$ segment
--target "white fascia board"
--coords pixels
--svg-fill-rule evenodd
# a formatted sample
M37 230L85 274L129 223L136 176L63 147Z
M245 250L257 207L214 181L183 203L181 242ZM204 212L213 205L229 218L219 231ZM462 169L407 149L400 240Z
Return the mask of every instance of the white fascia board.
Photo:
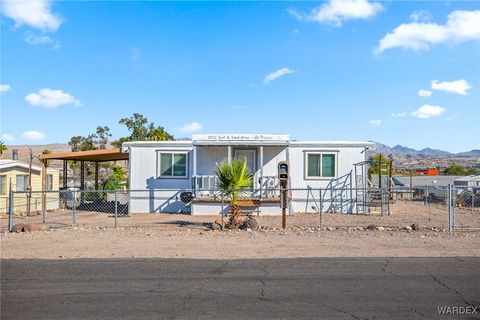
M359 147L372 148L376 147L374 142L366 141L291 141L290 144L291 147Z
M181 147L192 146L192 141L134 141L130 142L124 142L122 145L122 150L124 150L124 152L128 152L128 148L131 147Z

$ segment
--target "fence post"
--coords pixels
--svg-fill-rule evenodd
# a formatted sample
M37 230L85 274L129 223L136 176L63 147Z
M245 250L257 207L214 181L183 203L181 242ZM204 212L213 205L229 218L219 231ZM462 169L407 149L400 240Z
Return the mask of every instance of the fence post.
M452 220L451 218L452 224L452 231L455 231L455 209L457 200L456 197L456 190L454 185L452 185L451 188L451 195L452 201L451 208Z
M46 202L47 198L46 191L42 191L42 223L45 224L46 222Z
M117 227L117 217L118 211L117 196L117 192L115 189L114 194L114 199L115 203L114 208L114 226L116 230Z
M472 186L472 195L471 204L471 208L472 212L474 210L474 206L475 196L474 188Z
M447 189L447 198L446 196L447 201L448 219L448 231L451 232L452 230L452 207L451 209L452 201L451 186L452 185L448 184Z
M223 231L224 229L224 194L222 191L221 196L221 225Z
M8 203L9 201L9 209L8 207L9 212L8 229L9 232L12 232L13 228L13 216L14 210L13 201L13 189L12 191L11 186L10 184L9 198Z
M72 211L72 222L75 227L76 223L76 191L74 191L76 190L72 191L73 199L72 204L73 202Z
M319 190L319 205L320 221L320 227L323 231L323 218L322 201L322 192L320 187Z
M429 193L428 186L425 186L425 205L429 204L428 203Z

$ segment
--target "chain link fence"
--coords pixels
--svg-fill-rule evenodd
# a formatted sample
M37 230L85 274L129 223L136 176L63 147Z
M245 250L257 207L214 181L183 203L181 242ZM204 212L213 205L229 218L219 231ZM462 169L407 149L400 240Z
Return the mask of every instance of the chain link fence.
M451 230L480 230L480 189L475 187L436 187L426 186L411 188L366 188L286 189L287 205L285 209L287 229L298 231L311 231L341 229L416 230L420 229L442 231ZM229 217L231 199L218 190L128 190L122 191L90 190L82 191L73 189L71 190L36 192L11 192L5 202L7 223L1 224L10 231L15 224L33 223L42 225L46 228L78 227L83 228L96 228L159 227L167 230L188 229L211 229L215 223L223 226ZM280 229L282 224L281 189L250 190L242 192L237 200L242 216L254 217L261 230Z

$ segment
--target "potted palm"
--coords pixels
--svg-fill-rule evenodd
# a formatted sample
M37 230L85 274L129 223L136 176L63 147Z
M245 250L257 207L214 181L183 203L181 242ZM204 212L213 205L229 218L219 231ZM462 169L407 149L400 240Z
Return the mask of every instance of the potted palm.
M218 187L224 195L230 198L230 216L229 221L226 226L228 228L238 228L240 225L240 217L241 211L237 203L238 197L247 191L247 189L251 188L253 184L253 175L247 167L246 160L234 159L229 163L225 161L217 165L216 170L216 174L218 178Z

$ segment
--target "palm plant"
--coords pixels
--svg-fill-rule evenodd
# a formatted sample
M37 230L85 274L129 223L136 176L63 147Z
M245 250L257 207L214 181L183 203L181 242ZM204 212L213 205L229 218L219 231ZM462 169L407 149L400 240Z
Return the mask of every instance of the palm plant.
M253 175L247 167L246 160L234 159L229 163L225 161L217 165L216 170L216 174L219 180L218 187L224 195L230 197L230 218L227 227L234 227L239 225L240 209L237 204L238 197L245 193L248 188L252 187L253 183Z
M4 141L0 141L0 155L2 155L4 151L8 150L7 149L6 145L2 142Z

